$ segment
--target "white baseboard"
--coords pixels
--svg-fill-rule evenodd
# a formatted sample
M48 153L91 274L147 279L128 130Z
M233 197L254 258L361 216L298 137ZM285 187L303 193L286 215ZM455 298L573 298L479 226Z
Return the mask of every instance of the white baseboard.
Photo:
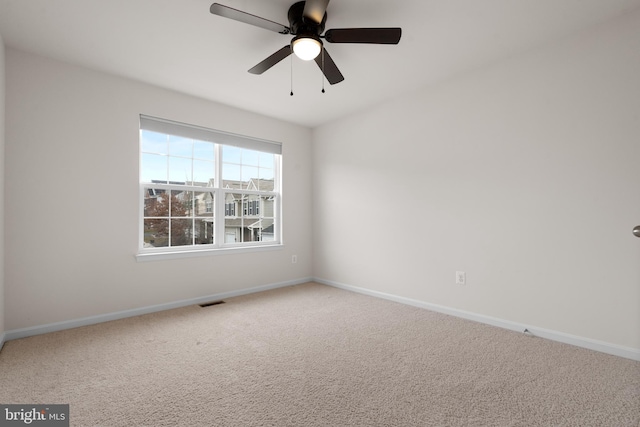
M312 278L302 278L296 280L264 285L240 290L224 292L220 293L196 298L177 301L169 303L150 306L110 313L42 325L7 331L0 336L1 342L47 333L105 322L172 309L213 301L270 290L285 287L292 286L312 281Z
M400 303L466 319L510 330L521 332L528 330L531 335L576 346L633 360L640 361L640 350L577 336L524 324L465 311L413 299L344 284L315 277L312 281L322 284Z
M482 323L522 333L526 329L533 335L539 337L634 360L640 361L640 350L608 343L514 322L417 300L344 284L319 278L308 277L290 281L225 292L196 298L177 301L169 303L110 313L31 327L7 331L0 333L0 351L6 341L52 332L84 326L171 309L265 291L285 287L292 286L312 281L341 289L388 300Z

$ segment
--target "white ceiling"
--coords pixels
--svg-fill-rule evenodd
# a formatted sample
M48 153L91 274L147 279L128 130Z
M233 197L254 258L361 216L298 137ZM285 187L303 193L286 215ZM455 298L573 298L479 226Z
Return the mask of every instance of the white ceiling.
M571 34L640 7L640 0L334 0L328 6L326 28L402 26L403 34L399 45L324 44L345 77L345 81L332 86L325 83L326 93L322 95L322 75L314 62L286 59L260 76L249 74L247 70L289 42L290 37L210 14L210 0L0 0L0 30L6 46L135 79L306 126L314 127L424 86L435 84L453 75L466 72ZM217 0L223 4L288 26L287 9L296 0ZM292 80L294 96L289 95Z

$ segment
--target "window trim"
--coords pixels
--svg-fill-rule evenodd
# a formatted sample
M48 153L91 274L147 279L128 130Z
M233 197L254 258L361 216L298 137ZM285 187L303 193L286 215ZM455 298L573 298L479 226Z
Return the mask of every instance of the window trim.
M139 199L138 250L136 256L137 261L145 261L182 258L217 254L240 253L279 249L283 248L282 237L282 206L281 202L282 186L281 161L282 143L254 138L148 116L140 115L139 138ZM214 235L218 237L214 244L192 245L150 248L144 246L144 224L145 192L148 187L163 188L168 191L175 190L201 192L211 192L214 196L213 205ZM165 184L142 182L142 131L151 131L205 141L215 144L215 187L203 187L188 185ZM269 196L274 198L274 210L273 217L274 240L266 241L229 243L225 243L225 196L230 193L239 193L247 195ZM224 188L222 178L222 166L221 147L226 145L274 154L274 187L272 191L265 191Z
M156 252L149 252L137 253L135 257L138 262L142 262L157 261L173 259L179 259L217 255L234 254L248 253L279 250L284 249L284 244L281 243L275 244L256 246L228 247L215 249L207 248L176 251Z

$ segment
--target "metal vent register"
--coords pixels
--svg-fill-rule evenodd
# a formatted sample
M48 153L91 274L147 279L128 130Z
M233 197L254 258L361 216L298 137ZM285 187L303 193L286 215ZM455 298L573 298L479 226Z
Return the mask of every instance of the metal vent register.
M199 304L199 306L203 308L218 305L223 304L226 302L221 300L219 301L215 301Z

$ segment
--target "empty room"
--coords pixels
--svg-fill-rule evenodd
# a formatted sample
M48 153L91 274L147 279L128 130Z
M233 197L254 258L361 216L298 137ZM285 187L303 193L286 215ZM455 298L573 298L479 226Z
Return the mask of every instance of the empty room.
M128 0L0 0L0 426L640 426L640 0L410 0L395 2L384 0Z

